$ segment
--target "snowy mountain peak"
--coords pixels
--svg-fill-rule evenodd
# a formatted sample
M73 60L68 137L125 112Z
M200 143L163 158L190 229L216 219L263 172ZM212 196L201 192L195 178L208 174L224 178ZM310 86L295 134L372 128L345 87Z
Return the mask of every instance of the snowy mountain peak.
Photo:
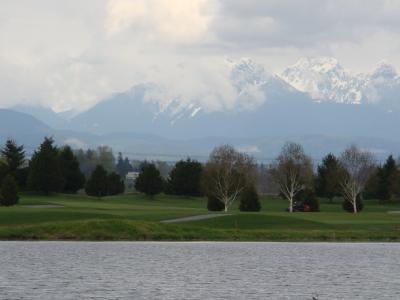
M353 77L343 69L335 58L325 57L318 58L305 58L301 59L294 65L288 68L281 74L281 78L298 90L309 94L313 99L321 101L325 100L329 100L342 103L360 103L362 96L359 92L359 88L362 84L358 79Z
M296 64L289 68L307 69L320 73L326 73L334 69L342 69L337 59L332 57L322 57L312 58L309 57L305 58L301 58Z
M238 61L234 61L230 60L228 62L231 68L230 78L234 86L239 90L240 90L247 86L252 85L259 85L264 84L268 77L269 77L265 70L263 66L256 63L250 58L243 58Z
M335 58L320 57L322 58L304 58L300 60L294 65L288 68L282 73L281 78L295 88L310 95L311 98L318 101L334 101L332 102L355 104L384 102L391 107L399 106L398 101L394 101L397 97L400 91L400 78L397 74L396 69L391 65L384 61L380 62L376 69L372 73L354 75L343 68Z

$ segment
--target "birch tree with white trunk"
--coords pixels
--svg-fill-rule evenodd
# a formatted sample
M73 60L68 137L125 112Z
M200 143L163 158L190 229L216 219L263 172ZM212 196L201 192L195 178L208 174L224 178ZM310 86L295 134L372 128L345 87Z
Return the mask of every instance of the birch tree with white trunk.
M302 190L311 184L313 176L312 162L310 157L306 155L301 145L296 143L288 142L283 147L279 155L271 166L271 170L270 171L273 179L277 184L281 193L289 202L289 212L293 212L293 204L295 196Z
M209 159L204 168L203 175L203 188L207 196L215 197L217 199L224 205L224 211L227 212L229 208L248 184L254 183L256 176L256 164L253 158L247 154L236 151L231 145L225 145L215 148L211 153Z
M360 149L356 146L352 145L343 152L340 157L340 163L344 171L344 173L340 181L340 185L342 194L345 199L345 201L349 201L353 206L353 212L356 213L358 212L357 202L357 198L364 190L367 182L374 171L375 159L372 153L368 151L364 151Z

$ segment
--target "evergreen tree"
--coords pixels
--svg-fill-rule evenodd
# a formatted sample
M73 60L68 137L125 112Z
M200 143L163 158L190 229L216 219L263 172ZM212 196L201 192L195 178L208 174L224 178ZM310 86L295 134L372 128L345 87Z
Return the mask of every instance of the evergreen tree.
M17 204L19 199L18 192L18 187L16 182L14 178L11 174L8 174L3 181L1 185L0 201L0 205L5 206L11 206Z
M93 172L87 182L85 187L85 191L87 195L97 197L103 197L107 195L108 193L108 178L106 170L102 167L103 166L98 165Z
M316 192L319 197L326 197L332 202L334 197L340 195L340 183L339 179L343 173L342 167L341 169L339 161L333 154L329 154L322 159L322 164L318 166L317 172L316 185Z
M53 146L54 142L52 138L48 138L46 137L42 144L41 144L39 148L33 155L30 164L30 170L28 178L28 185L30 189L43 192L48 195L51 192L58 192L63 190L64 180L61 169L59 156L57 147Z
M78 190L83 188L85 183L85 178L83 174L80 170L79 163L71 148L69 146L65 146L60 150L59 154L61 170L63 175L65 184L64 185L63 192L68 193L76 193Z
M107 180L107 185L108 189L107 191L108 195L114 195L123 194L125 190L125 184L124 182L118 174L114 172L113 172L109 174Z
M3 156L8 167L9 172L15 177L16 175L16 171L24 164L25 160L25 153L23 145L19 146L18 146L15 141L11 139L7 139L5 146L1 151L1 153Z
M397 164L392 155L390 155L387 159L385 163L382 167L378 168L377 177L378 177L377 182L377 197L381 200L390 200L394 194L398 193L399 190L400 176Z
M157 194L162 192L163 185L163 181L158 170L153 163L146 163L142 168L142 170L135 182L135 188L136 190L152 197Z
M203 168L201 163L188 159L185 161L181 161L177 162L171 172L167 181L167 189L169 193L174 195L197 196L202 196L201 184L202 172Z
M242 211L257 212L261 210L261 203L260 203L258 194L256 189L254 185L250 185L243 190L240 196L240 204L239 208L241 212Z
M1 150L1 154L4 160L1 162L2 166L0 166L0 182L7 174L11 174L15 179L20 189L25 189L27 182L28 168L23 166L25 162L25 153L23 145L18 146L14 140L8 139L3 149Z
M225 208L225 206L223 202L222 202L218 199L212 195L210 194L211 195L207 195L207 209L210 211L223 211Z

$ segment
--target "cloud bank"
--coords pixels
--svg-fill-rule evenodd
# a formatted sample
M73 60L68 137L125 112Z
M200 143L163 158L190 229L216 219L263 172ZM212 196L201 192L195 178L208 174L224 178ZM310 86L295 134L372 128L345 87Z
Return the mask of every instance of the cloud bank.
M361 1L275 0L118 0L54 1L50 0L20 1L5 0L0 3L0 106L4 107L23 103L49 106L58 111L71 109L84 110L112 93L129 89L133 85L144 82L155 82L164 88L164 99L178 98L183 102L197 98L211 110L230 108L241 103L246 105L248 99L257 99L257 91L248 91L250 97L242 94L239 100L237 92L230 82L227 58L252 57L271 71L280 71L303 56L334 56L355 71L362 71L373 68L380 59L385 59L396 66L400 67L400 2L388 0Z

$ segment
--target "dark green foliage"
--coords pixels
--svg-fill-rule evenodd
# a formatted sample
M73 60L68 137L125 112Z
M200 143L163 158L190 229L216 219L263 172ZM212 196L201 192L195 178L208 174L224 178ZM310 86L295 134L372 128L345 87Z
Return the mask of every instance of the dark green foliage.
M17 204L19 199L18 192L18 188L17 183L12 175L8 174L4 179L1 185L0 200L0 205L5 206L11 206Z
M116 195L124 193L125 189L125 185L124 182L118 174L114 172L113 172L108 175L107 181L108 195Z
M152 197L157 194L162 192L163 185L163 181L158 170L153 163L145 163L142 167L141 173L136 180L135 185L136 190Z
M333 154L329 154L322 159L322 164L318 166L316 180L315 184L316 188L316 192L319 197L324 197L328 198L332 202L333 198L340 195L340 179L343 174L343 171L337 158Z
M33 154L30 164L30 170L28 178L28 185L31 190L44 192L45 194L49 194L51 192L59 192L63 190L64 180L61 169L60 162L58 154L58 150L53 144L53 139L46 137L44 141L40 146L38 150Z
M313 212L318 212L319 210L320 203L318 198L315 193L314 190L310 189L304 189L297 193L295 197L295 202L301 203L303 207L303 211L308 212L306 211Z
M8 172L8 166L6 164L1 161L0 162L0 186L2 182L5 177L7 176Z
M342 204L343 209L348 212L353 213L354 213L354 207L352 202L346 199L345 198ZM361 195L358 195L356 199L357 212L361 212L363 208L363 203Z
M64 183L63 192L66 193L76 193L78 190L83 188L85 183L85 178L79 167L79 163L71 148L68 146L64 146L59 152L59 156L61 169L65 184Z
M192 161L191 159L187 159L186 161L182 160L176 163L174 167L170 173L167 183L166 189L169 194L177 195L192 196L202 196L201 183L202 169L202 164L196 161Z
M377 175L378 179L377 186L377 195L378 199L383 200L390 200L395 194L399 192L400 176L397 164L392 155L390 155L383 166L378 169Z
M207 198L208 199L207 204L207 209L210 211L222 211L225 209L225 205L219 200L215 197L211 195L208 195Z
M363 195L365 198L366 199L377 199L378 197L378 192L380 179L378 175L379 171L379 168L376 168L376 169L372 174L368 180L366 184L365 189L363 193Z
M8 170L11 175L15 176L16 171L24 164L25 160L25 153L23 145L19 146L18 146L14 140L11 139L7 139L5 147L0 151L3 156L8 167Z
M260 203L258 194L256 188L253 186L247 186L242 192L240 196L240 205L239 207L240 211L257 212L261 210L261 203Z
M133 171L133 169L127 157L124 159L121 152L119 152L118 157L116 168L117 172L121 178L126 178L124 177L128 174L126 173Z
M20 189L26 189L28 168L23 166L25 162L25 153L23 145L18 146L14 140L8 139L4 147L1 151L1 156L2 154L5 163L0 163L0 184L7 174L11 175L15 178Z
M107 196L108 192L108 178L106 170L102 167L103 166L98 165L93 172L91 176L87 181L85 188L85 191L87 195L97 197L102 197Z
M29 167L24 167L16 170L15 177L16 180L20 191L24 191L28 189L28 185L27 187L28 181L29 171Z

